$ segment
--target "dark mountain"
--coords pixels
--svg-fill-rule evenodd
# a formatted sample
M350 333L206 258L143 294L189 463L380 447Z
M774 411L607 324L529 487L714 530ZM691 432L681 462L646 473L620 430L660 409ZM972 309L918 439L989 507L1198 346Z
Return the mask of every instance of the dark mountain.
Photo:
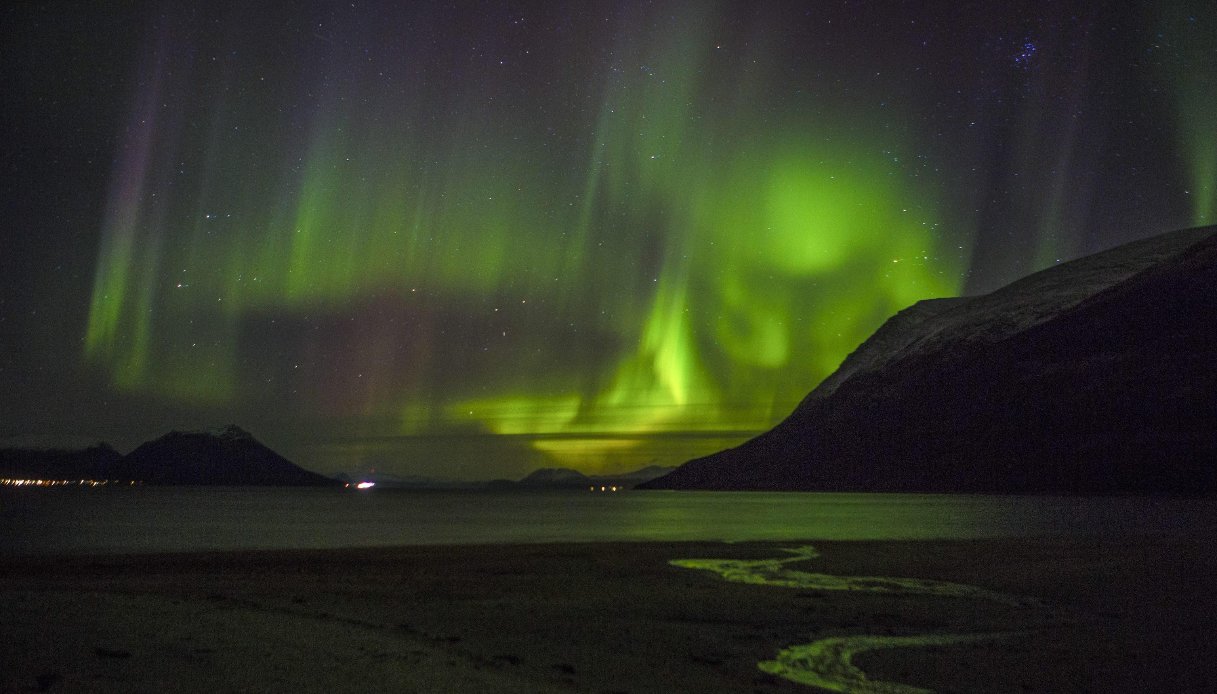
M48 479L52 480L109 479L110 469L122 456L106 443L99 443L84 449L74 450L50 449L0 449L0 478Z
M1217 226L1162 235L1050 268L984 296L921 302L893 317L843 362L839 370L814 389L783 423L738 447L687 463L670 474L643 486L651 488L894 491L1099 494L1130 493L1217 493L1217 254Z
M141 481L147 484L182 485L261 485L284 486L339 486L338 481L300 468L257 441L248 433L234 426L215 432L172 432L153 441L145 443L111 466L111 478Z
M631 488L639 484L657 478L671 471L675 468L658 466L649 466L638 470L614 475L594 475L590 476L576 470L565 468L542 468L534 471L514 484L518 487L535 488L584 488L603 485ZM497 486L506 486L500 481Z
M572 469L562 468L540 468L530 473L518 481L518 485L530 487L588 487L591 483L591 479L583 473Z

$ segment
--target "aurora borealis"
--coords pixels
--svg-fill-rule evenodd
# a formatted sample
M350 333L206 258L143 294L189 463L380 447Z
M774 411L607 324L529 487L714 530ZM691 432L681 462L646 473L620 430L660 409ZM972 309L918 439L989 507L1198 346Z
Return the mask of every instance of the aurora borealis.
M777 422L888 316L920 299L988 290L1054 262L1169 229L1217 222L1217 11L1208 3L901 3L895 2L357 3L280 6L146 4L118 10L37 3L4 10L5 196L3 338L4 436L74 434L129 446L164 430L238 423L298 463L322 472L365 468L459 478L510 476L555 463L595 472L679 462L738 441Z

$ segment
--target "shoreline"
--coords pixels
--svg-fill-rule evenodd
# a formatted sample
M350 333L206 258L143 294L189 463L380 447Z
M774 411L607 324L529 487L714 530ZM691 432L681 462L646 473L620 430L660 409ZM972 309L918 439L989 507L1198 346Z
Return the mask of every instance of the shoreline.
M819 641L892 643L897 646L855 650L851 663L869 679L934 691L1195 690L1217 683L1217 666L1206 657L1208 638L1217 626L1217 555L1198 538L1141 537L948 540L763 542L633 542L455 545L103 555L0 557L1 691L261 690L270 691L818 691L774 673L773 663ZM715 571L680 563L701 560L742 563L802 575L890 580L857 585L927 585L940 582L1029 599L1012 603L932 591L878 592L820 585L728 580ZM948 642L947 634L1010 633L1002 640ZM941 642L911 648L908 639L924 633ZM814 545L815 554L784 551Z

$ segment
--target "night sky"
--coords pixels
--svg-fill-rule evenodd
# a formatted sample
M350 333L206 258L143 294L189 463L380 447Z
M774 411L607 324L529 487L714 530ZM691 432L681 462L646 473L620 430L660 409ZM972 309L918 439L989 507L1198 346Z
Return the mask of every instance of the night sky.
M108 441L123 451L169 430L238 424L298 463L317 471L368 470L458 478L516 477L539 465L565 465L596 473L679 462L737 442L775 423L887 317L919 299L987 291L1057 262L1174 228L1217 223L1217 4L1197 2L835 2L306 3L244 3L9 3L0 12L0 187L0 443Z

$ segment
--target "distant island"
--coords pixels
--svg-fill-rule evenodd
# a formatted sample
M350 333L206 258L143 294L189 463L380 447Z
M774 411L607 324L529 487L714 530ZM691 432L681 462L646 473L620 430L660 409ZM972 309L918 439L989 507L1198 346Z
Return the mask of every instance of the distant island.
M1169 233L1052 267L983 296L922 301L892 317L804 399L790 416L774 428L732 449L688 462L671 473L639 487L653 489L786 490L1071 494L1211 494L1217 491L1217 231L1217 226Z
M516 488L535 489L602 489L612 491L630 489L671 472L676 468L653 465L629 472L613 475L586 475L578 471L566 468L542 468L534 471L517 482L505 484L501 481L495 481L500 486L511 486Z

